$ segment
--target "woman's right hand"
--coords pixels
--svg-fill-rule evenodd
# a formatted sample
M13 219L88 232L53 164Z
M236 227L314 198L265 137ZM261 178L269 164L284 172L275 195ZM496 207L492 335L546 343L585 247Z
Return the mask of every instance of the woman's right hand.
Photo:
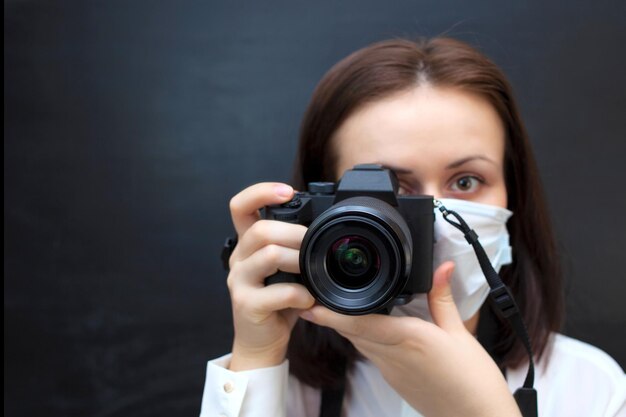
M307 309L314 305L315 300L303 285L292 283L282 283L265 286L264 279L280 270L292 273L299 273L299 249L306 230L305 226L277 221L260 219L259 207L287 202L293 197L293 189L286 184L274 183L259 183L245 189L231 199L230 208L232 219L238 235L238 243L229 260L230 270L227 281L231 297L235 332L230 369L236 371L274 366L283 362L291 332L297 320L300 310Z

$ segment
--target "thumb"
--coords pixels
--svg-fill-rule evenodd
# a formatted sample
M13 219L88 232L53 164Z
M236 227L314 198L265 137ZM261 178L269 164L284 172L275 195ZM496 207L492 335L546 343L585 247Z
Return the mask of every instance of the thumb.
M432 289L428 294L428 301L431 315L435 324L445 330L451 330L464 329L464 326L453 298L450 284L450 280L455 266L453 262L445 262L434 272Z

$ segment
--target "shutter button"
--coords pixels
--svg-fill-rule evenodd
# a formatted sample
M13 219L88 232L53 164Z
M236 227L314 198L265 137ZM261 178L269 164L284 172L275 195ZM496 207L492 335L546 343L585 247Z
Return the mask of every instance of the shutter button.
M299 208L302 204L301 198L299 197L303 194L302 193L296 192L291 200L285 203L281 204L281 207L286 208L292 209Z

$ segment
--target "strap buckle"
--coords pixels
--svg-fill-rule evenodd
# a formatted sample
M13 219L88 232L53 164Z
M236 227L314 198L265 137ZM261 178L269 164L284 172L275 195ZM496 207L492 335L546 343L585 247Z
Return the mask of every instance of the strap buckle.
M490 290L490 297L503 317L507 318L519 312L519 311L512 295L508 287L503 285Z

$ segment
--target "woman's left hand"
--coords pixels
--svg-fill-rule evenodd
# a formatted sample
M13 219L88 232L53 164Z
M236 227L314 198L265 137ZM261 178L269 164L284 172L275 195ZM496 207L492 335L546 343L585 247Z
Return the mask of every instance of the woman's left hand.
M521 416L520 412L501 372L495 363L465 326L459 315L450 290L449 280L455 264L447 261L434 272L432 291L428 295L429 307L434 323L412 317L398 317L375 314L360 316L349 316L336 313L322 306L316 306L302 313L301 317L316 324L332 328L351 341L357 349L379 369L385 379L407 403L426 417L453 416Z

